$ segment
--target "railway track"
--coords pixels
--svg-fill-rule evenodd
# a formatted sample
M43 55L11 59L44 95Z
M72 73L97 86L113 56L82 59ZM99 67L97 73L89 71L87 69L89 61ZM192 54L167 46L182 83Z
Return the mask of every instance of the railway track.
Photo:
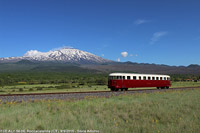
M4 103L9 102L17 102L28 101L43 100L47 100L62 99L60 100L69 99L83 99L86 97L109 97L114 95L115 96L122 95L120 94L125 94L144 93L162 92L169 91L178 90L182 90L191 89L200 88L199 86L197 87L184 87L178 88L160 89L137 89L125 91L99 91L81 92L68 92L50 93L38 93L20 94L1 94L0 97L0 101Z

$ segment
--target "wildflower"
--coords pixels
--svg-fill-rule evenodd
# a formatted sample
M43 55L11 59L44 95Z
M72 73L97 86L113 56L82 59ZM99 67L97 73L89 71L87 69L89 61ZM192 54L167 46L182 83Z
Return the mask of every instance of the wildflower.
M118 125L118 123L115 123L116 128Z
M126 123L128 123L128 120L126 120Z

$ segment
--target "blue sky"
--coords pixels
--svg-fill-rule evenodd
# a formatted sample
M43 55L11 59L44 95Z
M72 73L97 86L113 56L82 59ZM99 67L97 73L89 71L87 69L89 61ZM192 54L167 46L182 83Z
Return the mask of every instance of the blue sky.
M165 1L157 0L88 0L0 0L0 57L23 56L28 50L37 50L42 52L46 52L53 49L65 46L69 46L92 53L107 59L124 61L129 61L141 63L149 63L173 65L180 66L178 65L200 64L200 14L200 0L169 0Z

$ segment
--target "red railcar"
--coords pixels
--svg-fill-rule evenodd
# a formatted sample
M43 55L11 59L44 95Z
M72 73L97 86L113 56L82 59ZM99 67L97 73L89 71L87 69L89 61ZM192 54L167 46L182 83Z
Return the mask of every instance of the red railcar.
M144 74L126 73L110 73L108 79L108 88L110 88L112 92L113 91L118 91L120 88L123 92L123 90L128 90L128 88L132 88L147 87L157 87L157 89L161 88L162 89L168 89L171 85L170 80L170 76L168 75L164 75L148 74Z

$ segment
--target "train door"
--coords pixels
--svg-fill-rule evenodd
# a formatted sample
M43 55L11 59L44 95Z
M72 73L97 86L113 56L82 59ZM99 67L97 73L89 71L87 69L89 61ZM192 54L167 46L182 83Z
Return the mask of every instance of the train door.
M125 78L125 76L122 76L122 88L127 88Z
M121 88L122 84L122 76L117 76L117 82L116 86L117 88Z

